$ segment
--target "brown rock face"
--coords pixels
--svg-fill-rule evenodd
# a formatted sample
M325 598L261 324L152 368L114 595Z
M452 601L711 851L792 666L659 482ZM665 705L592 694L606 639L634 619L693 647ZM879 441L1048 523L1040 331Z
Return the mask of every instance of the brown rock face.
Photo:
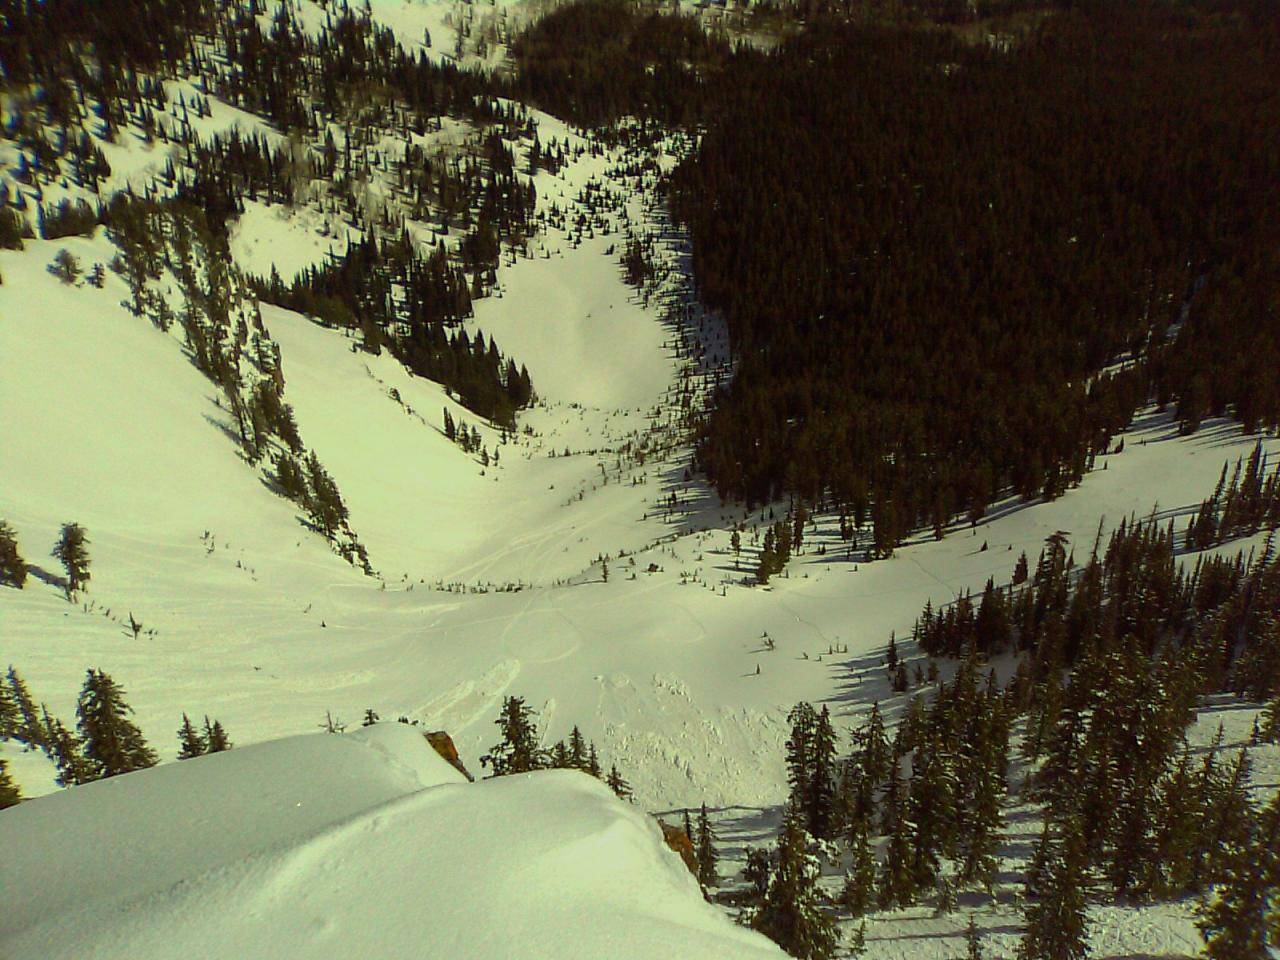
M425 733L426 739L439 755L447 761L470 781L474 782L474 778L465 767L460 758L455 745L448 733L444 731L434 731Z
M691 874L697 877L697 862L692 841L682 828L670 825L660 820L663 836L667 846L681 857Z

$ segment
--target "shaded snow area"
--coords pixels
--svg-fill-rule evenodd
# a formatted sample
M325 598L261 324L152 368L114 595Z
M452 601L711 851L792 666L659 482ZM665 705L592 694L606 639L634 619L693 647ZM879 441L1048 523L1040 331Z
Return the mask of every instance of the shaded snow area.
M275 741L131 774L22 804L0 816L0 881L7 907L0 917L0 952L8 960L216 958L272 957L345 960L352 956L450 958L666 958L678 954L707 958L782 957L769 940L736 926L705 903L681 860L664 845L655 821L618 800L601 784L577 772L550 772L470 784L434 752L416 729L392 722L344 735L316 734Z

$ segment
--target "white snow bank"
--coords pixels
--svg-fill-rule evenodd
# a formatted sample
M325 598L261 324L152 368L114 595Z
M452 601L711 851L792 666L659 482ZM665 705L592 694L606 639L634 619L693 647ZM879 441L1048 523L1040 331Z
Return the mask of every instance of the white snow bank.
M0 920L0 952L9 960L99 957L158 958L426 958L664 958L677 953L704 958L781 957L768 941L731 923L704 902L680 860L664 847L656 823L589 778L574 772L554 772L468 784L429 747L417 728L385 723L347 735L296 737L168 765L29 801L0 814L0 894L7 908Z

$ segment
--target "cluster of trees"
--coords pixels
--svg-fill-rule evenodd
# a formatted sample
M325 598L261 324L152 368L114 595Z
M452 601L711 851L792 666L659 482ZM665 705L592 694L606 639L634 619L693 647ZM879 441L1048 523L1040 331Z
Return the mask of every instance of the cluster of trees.
M1004 494L1056 497L1081 476L1147 399L1171 402L1184 429L1193 431L1207 415L1234 413L1250 428L1280 426L1277 316L1280 94L1272 80L1280 60L1275 19L1253 24L1224 8L1146 0L1135 4L1075 3L1054 12L1031 37L1008 50L964 43L951 32L816 22L772 54L737 50L715 84L700 146L672 178L673 209L694 235L693 264L702 297L724 314L738 366L734 382L720 393L699 444L698 459L723 495L763 503L785 492L871 511L877 539L890 548L920 525L942 529L956 516L982 517L985 505Z
M314 316L329 325L362 331L364 349L376 355L385 346L414 373L439 381L453 390L462 404L494 423L513 425L515 411L531 402L535 393L527 369L502 355L493 339L477 333L473 340L459 323L471 314L471 296L463 268L452 263L443 243L424 258L406 232L398 241L369 239L352 245L343 259L307 270L286 287L277 276L255 285L261 299ZM496 239L491 254L496 262Z
M725 38L710 36L696 17L655 11L617 0L588 0L562 6L540 19L511 45L517 70L509 94L583 126L606 126L628 116L680 125L697 120L708 106L707 76L722 68L731 51Z
M787 749L790 795L778 849L749 855L746 873L759 901L748 918L797 957L832 955L832 906L857 919L872 909L898 909L930 898L939 911L952 911L959 889L995 890L1006 799L1014 790L1039 807L1045 826L1024 879L1026 932L1018 955L1025 960L1078 960L1085 956L1088 903L1103 897L1139 903L1199 896L1200 923L1209 957L1267 960L1269 943L1280 947L1274 916L1280 901L1280 793L1261 806L1253 800L1248 743L1226 751L1222 727L1207 750L1195 752L1186 740L1202 696L1227 689L1268 705L1255 725L1254 742L1280 742L1280 563L1269 540L1257 554L1203 558L1185 572L1176 558L1174 528L1153 521L1125 523L1078 568L1061 533L1050 536L1033 572L1023 556L1008 587L989 585L978 606L965 596L943 612L926 607L916 625L915 641L929 655L960 658L953 679L911 699L891 736L876 704L842 757L828 710L801 703L791 712ZM1237 468L1237 483L1222 479L1207 516L1220 523L1230 499L1239 518L1228 530L1256 532L1258 492L1267 488L1260 454ZM815 841L835 842L848 865L840 895L829 900L819 888ZM981 675L986 658L1013 654L1018 666L1003 686L993 668ZM906 672L891 638L888 668L898 690L907 690Z
M688 810L684 812L683 828L693 847L696 864L696 876L705 894L709 896L711 890L719 883L718 868L719 855L716 847L717 837L711 823L707 806L704 802L700 807L695 827Z
M202 729L196 727L184 712L178 734L180 747L178 760L188 759L198 756L224 751L231 748L232 744L220 722L216 720L211 722L209 716L205 715Z
M501 730L501 740L480 758L481 765L490 769L492 778L547 769L575 769L602 780L622 799L631 798L631 787L613 764L606 773L599 759L594 742L586 742L575 724L568 741L559 741L550 748L543 747L536 721L536 713L520 696L504 697L501 714L495 722Z
M1212 495L1204 501L1185 534L1185 545L1188 550L1200 551L1236 538L1251 535L1265 527L1273 531L1280 527L1280 466L1268 478L1266 457L1259 442L1245 464L1242 458L1237 460L1228 483L1226 463Z
M1248 752L1224 756L1221 731L1205 755L1196 757L1184 739L1212 652L1147 659L1135 650L1117 649L1082 660L1063 689L1052 678L1032 687L1020 678L1001 689L993 671L983 682L974 656L962 662L953 683L941 685L931 705L917 696L890 739L877 706L853 737L851 752L841 759L827 713L802 703L792 712L792 735L787 744L791 794L776 852L754 851L745 872L759 900L747 919L797 957L830 957L835 946L832 906L857 919L872 910L912 906L927 897L939 911L953 911L960 888L993 890L997 872L1003 808L1011 777L1010 730L1015 719L1026 718L1021 754L1024 795L1043 804L1044 829L1024 882L1027 927L1019 956L1031 960L1076 960L1085 956L1087 903L1104 895L1140 902L1199 895L1209 956L1265 960L1269 914L1280 895L1280 866L1276 849L1280 794L1261 811L1250 798ZM840 842L849 862L839 897L831 902L821 890L814 839ZM1275 722L1267 722L1259 736L1276 738ZM1280 695L1267 712L1280 714Z
M12 665L0 685L0 740L10 740L44 752L57 768L57 783L62 786L81 784L154 766L158 758L130 717L133 711L125 699L124 690L103 670L89 669L77 701L75 732L71 730L42 703L38 707L23 678ZM205 717L203 734L196 730L184 713L179 735L181 759L231 748L231 742L220 723ZM9 798L17 800L16 790L9 781L4 761L0 758L0 806L4 805L7 782L12 790Z
M500 461L500 453L496 445L492 454L484 447L482 438L478 428L461 419L455 420L449 410L445 408L443 414L443 431L447 439L455 443L467 454L478 454L481 463L485 468ZM509 376L522 377L527 381L527 373L522 368L520 374L511 369ZM505 444L508 436L504 428L500 441Z
M66 573L64 587L69 600L76 591L81 590L90 579L88 546L89 542L86 531L80 524L71 522L62 525L59 536L51 555L61 563ZM15 530L6 522L0 519L0 586L9 586L21 589L25 586L29 568L21 553Z
M0 65L8 79L32 83L35 92L4 135L19 142L19 179L40 197L42 185L67 174L95 194L111 170L98 143L131 126L182 146L180 164L170 159L157 184L203 213L204 225L221 243L247 200L288 203L305 196L332 209L342 205L347 223L366 237L326 270L290 285L263 283L263 295L336 324L364 330L366 348L378 353L384 340L415 372L441 380L481 416L504 423L531 395L527 384L508 377L449 329L471 314L470 301L491 286L502 242L517 243L529 233L536 203L532 183L517 175L514 142L535 130L524 108L499 95L509 91L491 78L405 52L389 30L376 26L366 11L331 5L320 33L303 30L286 4L265 24L257 0L143 5L143 21L164 20L158 43L124 36L106 21L111 7L67 0L29 11L24 4L5 4L6 23L24 36L0 43ZM211 94L266 117L295 136L278 147L259 134L200 136L194 121L211 113L207 97L179 94L172 103L163 85L143 69L200 77ZM83 233L108 214L104 209L66 200L59 208L36 205L43 236ZM455 256L408 254L406 215L423 222L439 217L438 232L466 231ZM434 157L412 139L440 129L444 116L468 121L479 131L474 149ZM21 244L27 199L20 190L1 225L6 245ZM373 174L391 172L396 203L371 202L367 184ZM540 144L530 166L554 166L564 160L564 147ZM388 133L405 140L404 155L392 160L379 144ZM135 301L135 313L164 305Z
M1122 646L1148 658L1168 651L1208 649L1215 652L1201 667L1212 690L1229 690L1259 701L1268 699L1280 681L1280 635L1273 612L1280 607L1280 563L1270 537L1261 550L1233 556L1202 556L1187 570L1177 559L1173 525L1125 520L1109 537L1104 549L1097 544L1086 564L1078 567L1061 534L1050 536L1027 582L998 589L990 581L977 604L967 594L941 611L925 605L912 634L923 651L936 656L989 656L1011 651L1028 654L1020 661L1018 683L1044 683L1059 671L1113 646Z

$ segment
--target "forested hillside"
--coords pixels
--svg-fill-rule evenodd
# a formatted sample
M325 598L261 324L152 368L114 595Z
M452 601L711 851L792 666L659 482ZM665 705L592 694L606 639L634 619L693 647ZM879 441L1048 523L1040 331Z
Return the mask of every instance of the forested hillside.
M313 208L328 219L330 233L362 238L334 254L336 260L296 278L263 277L256 286L260 297L307 312L329 325L359 330L366 350L391 349L410 369L454 387L465 404L487 419L510 424L513 412L533 398L532 383L491 341L476 346L456 329L492 284L501 244L520 242L532 232L536 190L515 164L521 137L536 139L534 125L520 105L499 101L490 78L406 50L360 6L328 3L318 24L310 7L252 2L116 5L65 0L49 4L6 3L0 41L0 65L11 101L6 137L16 148L15 187L4 184L0 242L13 246L37 228L44 239L92 230L110 196L122 187L106 156L134 136L182 147L157 179L137 186L151 199L183 199L201 210L215 236L223 240L248 203ZM253 133L207 129L215 99L270 122ZM466 133L466 148L444 155L432 139L451 123ZM188 88L172 89L178 79L193 81Z
M674 175L674 209L693 229L695 271L704 299L723 310L740 367L706 427L698 458L722 494L760 503L787 492L815 501L829 494L859 515L871 510L879 553L922 524L940 529L966 510L974 519L1003 491L1053 498L1078 479L1148 397L1174 403L1182 429L1193 432L1204 417L1233 411L1249 429L1280 424L1276 298L1280 187L1280 32L1275 21L1250 21L1195 6L1085 4L1055 12L1034 36L1010 49L965 43L950 33L830 24L812 26L772 56L740 55L723 78L701 147Z

